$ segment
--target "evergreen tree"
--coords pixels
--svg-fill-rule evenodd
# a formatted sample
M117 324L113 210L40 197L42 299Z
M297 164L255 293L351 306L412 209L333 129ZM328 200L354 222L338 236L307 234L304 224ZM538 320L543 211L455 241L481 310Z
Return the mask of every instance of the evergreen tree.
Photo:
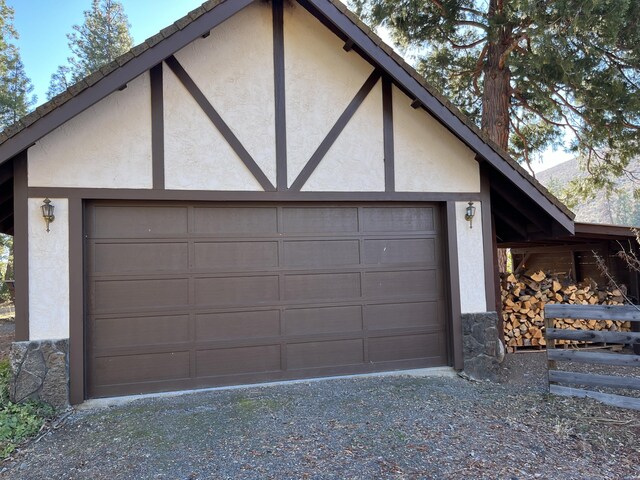
M581 184L581 194L612 186L613 179L624 172L631 158L640 153L640 3L636 0L351 0L360 14L370 24L387 26L398 45L417 55L417 69L444 93L486 133L490 139L519 159L529 162L536 153L561 143L565 134L571 139L570 150L581 157L589 174Z
M12 124L27 113L36 100L35 96L30 97L33 87L25 72L18 49L11 41L17 39L18 35L13 26L13 9L7 6L4 0L0 0L0 129Z
M91 9L84 12L84 24L73 26L73 32L67 35L68 45L73 55L68 59L69 66L60 66L52 76L47 94L51 98L61 92L80 79L99 69L127 51L132 47L133 41L129 31L130 25L121 3L115 0L92 0Z

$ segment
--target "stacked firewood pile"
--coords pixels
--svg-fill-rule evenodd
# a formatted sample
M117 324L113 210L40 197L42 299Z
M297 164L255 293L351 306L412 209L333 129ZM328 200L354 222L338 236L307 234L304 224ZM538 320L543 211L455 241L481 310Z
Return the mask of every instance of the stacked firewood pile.
M544 336L544 305L556 303L581 304L619 305L624 303L623 293L618 289L599 288L595 282L590 281L574 284L546 274L542 270L518 275L506 274L502 280L502 308L504 323L504 333L507 351L513 352L519 347L544 347L546 344ZM563 319L555 319L556 328L622 331L630 331L630 322ZM585 343L567 340L558 340L555 344L568 344Z

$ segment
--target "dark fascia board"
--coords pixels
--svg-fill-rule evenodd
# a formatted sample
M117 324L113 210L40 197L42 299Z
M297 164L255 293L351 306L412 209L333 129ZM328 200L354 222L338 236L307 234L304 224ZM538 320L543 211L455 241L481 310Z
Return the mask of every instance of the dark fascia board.
M586 223L575 223L575 236L584 236L588 235L605 239L609 237L636 238L636 235L632 229L640 227L634 227L618 225Z
M337 0L299 0L302 5L310 5L348 38L350 38L359 49L374 60L383 70L415 97L420 104L450 131L520 189L529 197L538 204L569 234L574 234L573 218L558 205L554 204L542 191L527 178L526 173L518 171L516 166L512 164L500 153L454 113L451 107L444 104L430 92L401 64L382 47L383 42L369 34L356 23L348 9Z
M65 95L53 99L44 105L47 112L30 124L11 136L11 130L21 127L9 127L4 133L10 136L0 146L0 165L32 145L38 140L58 127L156 65L197 38L205 34L256 0L226 0L220 2L210 10L186 24L180 22L189 20L190 14L159 34L163 36L165 31L167 36L145 50L137 56L129 54L141 46L135 47L121 58L131 56L129 60L117 67L111 63L100 71L112 70L96 82L65 101ZM78 83L88 82L90 78L100 73L96 72ZM147 44L155 42L156 35L147 40ZM67 97L74 87L66 92ZM185 26L179 30L178 24ZM57 102L63 102L56 106Z

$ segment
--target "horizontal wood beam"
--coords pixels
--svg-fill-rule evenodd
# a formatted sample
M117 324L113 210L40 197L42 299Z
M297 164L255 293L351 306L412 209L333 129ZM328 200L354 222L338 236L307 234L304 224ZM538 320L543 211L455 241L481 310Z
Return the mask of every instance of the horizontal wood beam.
M581 341L587 341L607 343L634 344L640 345L640 333L629 332L609 331L577 330L550 328L545 333L547 339L563 339Z
M481 200L478 192L371 192L307 191L303 192L281 191L221 191L199 190L169 190L133 189L85 188L49 187L28 187L28 193L29 197L55 197L93 199L147 200L194 201L261 201L284 202L307 201L377 201L432 202Z
M551 245L549 246L521 247L511 249L512 254L539 253L559 253L577 251L589 251L602 249L604 245L603 243L586 243L584 244Z
M567 361L581 363L606 365L621 366L640 366L640 356L636 355L598 352L586 352L574 350L554 349L547 349L547 356L550 361Z
M550 370L548 374L550 382L579 385L640 390L640 380L636 377L630 377L594 374L590 373L581 373L568 371Z
M545 305L545 318L559 318L582 319L605 320L623 321L640 322L640 306L630 305L621 306L595 305L550 304L552 305Z
M592 391L557 385L550 385L550 393L562 396L569 396L583 398L591 398L599 401L605 404L618 407L631 409L640 410L640 398L635 398L618 395Z

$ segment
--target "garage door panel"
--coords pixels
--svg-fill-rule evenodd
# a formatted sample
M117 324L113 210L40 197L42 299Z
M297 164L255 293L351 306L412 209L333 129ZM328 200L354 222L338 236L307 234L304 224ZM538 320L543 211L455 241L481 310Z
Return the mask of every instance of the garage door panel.
M107 244L103 243L95 244L93 248L94 270L95 274L124 273L135 273L157 271L169 272L174 271L186 271L188 267L188 243L119 243Z
M201 350L196 353L196 377L203 377L225 375L235 375L248 373L277 371L281 370L281 360L280 345L268 345L266 346L258 346L214 349L212 350Z
M96 311L116 311L146 308L154 308L166 306L189 305L188 284L188 279L158 279L156 280L95 280L94 285L94 307Z
M401 271L377 272L367 272L364 276L364 293L366 297L406 297L412 295L426 295L432 292L436 292L438 287L437 276L437 272L434 268L433 270Z
M185 236L188 231L188 211L187 207L163 206L99 206L94 209L94 218L88 221L93 238L118 238L122 239L143 237L147 238L167 236Z
M255 305L271 301L276 302L279 298L279 283L278 276L244 276L230 277L198 278L194 279L195 287L195 304L216 306L231 305Z
M194 244L195 259L194 266L196 270L203 270L216 271L232 269L264 269L278 267L278 242L243 242L235 241L233 242L198 242Z
M362 209L362 232L433 232L435 226L434 213L434 209L430 207L366 207Z
M189 351L174 352L103 357L95 358L94 371L98 386L126 384L149 381L172 380L189 377L190 371Z
M436 357L444 357L441 338L439 333L432 334L424 334L370 338L369 343L369 360L372 362L380 362L423 358Z
M221 313L195 314L196 336L196 342L217 341L235 339L248 339L266 337L276 337L280 335L280 310L275 310L264 311L254 311Z
M333 301L343 299L356 298L360 296L360 273L344 273L342 274L312 274L286 275L284 284L284 299L293 301L310 300L322 300Z
M286 335L312 335L332 333L355 332L362 330L362 306L327 307L298 309L289 309L284 312L284 327Z
M368 329L374 331L401 328L410 328L441 327L441 319L438 313L438 301L431 301L430 302L400 303L367 305L365 309L365 323Z
M102 201L89 204L86 211L87 239L87 379L89 396L117 395L276 380L447 364L446 301L442 271L443 259L438 209L432 204L384 204L258 203L114 202Z
M97 318L93 320L92 343L95 348L126 347L184 342L189 341L189 315L176 315L174 316L155 316L112 318Z
M341 241L337 240L315 241L288 241L284 242L284 256L283 267L296 267L325 268L334 266L353 265L358 265L360 262L359 240L349 240Z
M286 234L301 233L327 234L336 233L358 232L358 209L346 207L325 207L321 208L309 207L284 207L282 210L283 222L283 228L282 232Z
M287 345L287 367L292 370L310 368L329 366L358 364L363 363L364 359L363 352L363 339L354 339L352 340L344 340L300 343Z
M433 265L436 261L436 242L435 238L425 238L421 239L373 239L364 241L364 247L363 262L368 265L412 264L424 264Z
M202 235L202 234L215 236L249 234L258 236L264 234L274 234L278 232L277 211L276 207L194 207L193 233Z

